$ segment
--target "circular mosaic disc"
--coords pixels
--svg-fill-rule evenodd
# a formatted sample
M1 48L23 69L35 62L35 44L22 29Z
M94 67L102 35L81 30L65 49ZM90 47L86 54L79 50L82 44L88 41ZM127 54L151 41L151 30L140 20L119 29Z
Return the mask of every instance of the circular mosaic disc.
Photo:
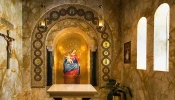
M94 19L94 14L90 11L86 11L88 12L85 12L84 18L89 21Z
M40 81L42 79L41 75L35 75L34 78L36 81Z
M68 13L67 12L63 7L60 11L60 15L63 16L64 16Z
M106 68L103 68L103 73L108 74L110 71L108 67L104 67Z
M102 42L102 47L106 49L110 47L110 42L107 40L106 40Z
M83 9L78 9L77 13L79 16L83 16L85 12L84 11Z
M110 64L110 60L108 58L105 58L102 60L102 64L106 66Z
M50 14L51 19L55 21L56 20L58 20L60 16L59 14L60 13L56 11L52 11Z
M106 56L110 55L109 51L105 50L103 52L104 57L105 56Z
M35 50L34 53L35 56L41 56L41 54L42 54L40 50Z
M43 60L39 57L37 57L33 59L33 64L36 66L41 66L43 64Z
M39 49L43 48L42 47L42 41L38 39L39 40L35 40L33 44L34 48Z
M75 7L71 6L70 7L69 6L67 10L68 14L68 15L72 16L76 15L77 9Z
M34 70L34 71L36 74L40 74L42 70L41 69L40 67L36 67Z
M43 36L42 33L39 32L35 34L35 38L40 39L42 39Z
M103 75L103 79L104 81L108 81L110 79L109 75Z
M108 38L108 34L106 33L102 33L101 35L102 39L107 39Z

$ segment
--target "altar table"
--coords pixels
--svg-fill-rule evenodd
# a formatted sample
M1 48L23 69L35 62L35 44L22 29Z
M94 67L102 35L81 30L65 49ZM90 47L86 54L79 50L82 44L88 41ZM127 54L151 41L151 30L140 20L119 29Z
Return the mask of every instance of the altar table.
M62 98L82 98L84 100L89 100L89 99L94 97L94 96L97 92L97 90L90 84L54 84L47 90L47 94L48 92L50 95L50 97L52 97L56 100L62 100Z

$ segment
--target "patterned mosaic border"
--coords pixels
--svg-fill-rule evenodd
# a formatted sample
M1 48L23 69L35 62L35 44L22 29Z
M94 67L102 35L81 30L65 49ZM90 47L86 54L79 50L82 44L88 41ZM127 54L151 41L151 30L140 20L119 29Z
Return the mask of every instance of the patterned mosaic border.
M107 29L106 24L103 30L100 30L98 26L97 27L98 22L98 18L95 14L95 12L97 16L97 13L91 9L84 6L82 6L78 5L79 8L75 8L78 6L76 5L64 5L54 8L46 13L40 20L45 19L47 22L47 28L44 28L38 27L39 24L37 24L34 30L32 38L32 62L31 83L31 87L45 87L46 85L46 67L47 69L45 62L45 38L50 28L59 20L64 17L65 18L75 18L75 16L80 18L88 22L92 22L96 29L101 35L102 43L101 41L102 58L98 58L101 59L101 68L103 75L101 75L103 81L108 81L106 80L110 79L110 70L109 66L111 65L111 55L110 57L111 51L111 39L109 35L109 33L107 33ZM37 22L39 23L41 21Z

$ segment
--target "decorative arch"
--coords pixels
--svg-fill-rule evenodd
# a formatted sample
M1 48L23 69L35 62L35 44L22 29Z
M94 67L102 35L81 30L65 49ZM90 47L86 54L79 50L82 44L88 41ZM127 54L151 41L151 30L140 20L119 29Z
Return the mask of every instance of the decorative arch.
M45 58L46 50L46 40L50 30L56 23L58 23L63 20L72 19L80 20L84 22L96 32L93 34L97 34L98 50L98 61L99 65L97 69L98 69L99 83L98 84L100 85L105 83L105 81L109 80L111 72L110 73L111 65L111 59L112 51L111 53L112 48L112 44L111 46L112 41L112 37L110 29L107 23L105 23L105 25L104 30L100 30L97 25L98 25L98 13L91 9L85 6L79 5L75 5L68 4L64 5L58 6L50 10L43 15L36 24L32 34L31 45L31 86L34 87L45 87L46 85L46 56ZM38 27L40 21L43 20L44 18L47 22L47 28L42 28Z

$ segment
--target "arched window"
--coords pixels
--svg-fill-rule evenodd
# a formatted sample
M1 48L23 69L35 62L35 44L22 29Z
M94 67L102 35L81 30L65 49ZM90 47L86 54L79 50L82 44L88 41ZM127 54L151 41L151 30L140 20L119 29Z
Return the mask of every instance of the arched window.
M146 49L147 35L147 21L145 17L142 17L139 21L137 27L137 69L146 69Z
M169 21L170 9L168 4L166 3L162 4L161 4L156 11L154 17L154 70L163 71L168 71L169 69L168 64L169 66Z

